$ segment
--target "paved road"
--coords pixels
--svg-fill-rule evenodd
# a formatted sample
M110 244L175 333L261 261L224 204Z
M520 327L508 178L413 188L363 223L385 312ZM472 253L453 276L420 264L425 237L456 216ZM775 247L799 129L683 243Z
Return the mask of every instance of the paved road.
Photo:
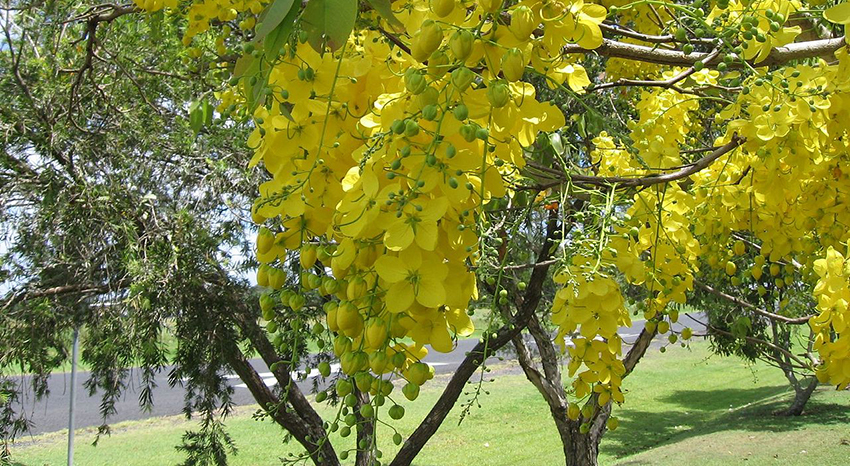
M138 372L134 373L130 379L130 385L116 405L117 413L109 419L109 423L180 414L183 410L185 390L180 387L171 388L166 381L170 368L165 368L156 379L157 386L153 391L154 406L150 411L141 411L138 402L138 395L140 386ZM31 399L24 399L24 406L34 423L33 434L57 431L67 428L69 400L70 374L65 373L51 375L48 384L51 394L47 399L35 402ZM81 384L88 378L88 373L80 372L77 379L76 427L80 428L101 425L99 410L101 400L99 392L90 397ZM434 365L436 373L453 373L465 356L478 343L474 338L458 341L458 348L451 353L445 354L431 351L424 361ZM236 388L233 398L236 405L248 405L256 403L250 393L235 375L228 375L229 382ZM629 327L620 328L619 333L627 344L634 342L643 327L643 322L638 322ZM686 326L693 328L695 333L702 333L704 327L684 314L673 328L677 331ZM275 381L266 365L259 359L254 359L252 363L268 385L273 385ZM305 392L310 390L311 384L309 380L298 383ZM661 336L653 344L654 348L666 343L666 337ZM503 356L510 359L512 354L508 350Z

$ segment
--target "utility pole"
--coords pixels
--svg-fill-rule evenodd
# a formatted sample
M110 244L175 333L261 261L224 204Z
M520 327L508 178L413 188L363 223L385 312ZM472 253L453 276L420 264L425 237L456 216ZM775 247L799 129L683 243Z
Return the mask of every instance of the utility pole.
M79 345L79 327L75 327L73 335L72 360L69 415L67 465L73 466L74 444L75 412L75 395L77 372L77 364Z

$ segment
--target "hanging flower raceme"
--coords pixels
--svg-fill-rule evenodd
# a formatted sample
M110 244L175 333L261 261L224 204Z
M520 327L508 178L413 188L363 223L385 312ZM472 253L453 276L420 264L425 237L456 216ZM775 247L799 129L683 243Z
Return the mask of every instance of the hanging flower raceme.
M686 302L701 267L718 269L736 286L748 280L761 296L800 281L814 288L819 314L810 321L819 355L818 377L845 388L850 378L847 266L843 257L850 206L850 59L845 47L817 63L812 59L769 70L758 66L801 33L788 19L795 12L814 12L798 0L721 0L708 14L699 6L677 5L674 12L618 0L599 4L576 0L471 1L441 0L392 2L392 14L352 9L333 22L323 21L319 0L261 16L266 1L199 0L184 8L190 20L184 38L194 58L209 45L225 57L235 24L252 40L243 46L230 88L219 91L220 110L233 109L253 121L251 164L269 172L252 207L252 219L261 226L257 241L258 285L268 288L259 301L270 332L278 336L276 316L300 316L307 291L323 296L325 321L343 370L361 391L389 396L394 380L405 379L403 394L413 400L434 371L422 361L429 350L452 352L456 340L474 331L466 309L478 296L475 271L482 261L487 208L521 192L530 168L538 168L563 182L561 203L546 203L552 213L581 187L581 199L600 223L583 218L583 240L561 262L552 314L562 348L570 355L571 397L623 402L622 380L626 372L617 327L631 323L621 287L639 288L648 333L667 333L679 317L675 306ZM611 67L592 76L589 71L610 63L583 54L604 45L605 19L628 21L644 34L620 30L631 41L661 41L636 50L658 50L674 62L695 52L694 45L717 48L715 59L651 69L658 83L613 82L613 86L591 88L592 82L611 78ZM560 150L550 167L530 164L565 125L564 109L595 100L586 93L613 88L636 86L623 117L610 99L621 128L595 134L579 124L582 145L574 151ZM838 24L850 23L846 3L827 9L823 17ZM136 4L149 11L176 9L174 1L147 0ZM215 23L224 23L214 42L197 39ZM570 172L612 180L571 184ZM637 190L621 190L623 179L644 177ZM344 379L336 388L341 397L352 393L352 382ZM650 178L677 173L673 181L656 183ZM577 420L580 410L571 402L567 415ZM715 120L706 117L706 108L722 110ZM570 117L583 122L592 112Z

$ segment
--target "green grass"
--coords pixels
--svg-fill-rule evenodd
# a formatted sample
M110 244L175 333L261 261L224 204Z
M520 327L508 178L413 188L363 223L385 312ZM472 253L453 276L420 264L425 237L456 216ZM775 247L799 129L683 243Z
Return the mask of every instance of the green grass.
M850 422L850 392L838 392L825 388L814 395L806 415L796 418L776 417L772 413L786 406L790 393L779 370L761 365L750 367L736 359L709 358L705 344L694 344L691 349L672 348L664 355L652 349L626 383L626 404L614 410L621 428L606 435L601 446L600 463L604 465L683 464L703 465L738 464L845 464L850 451ZM414 464L419 465L519 465L564 464L560 444L544 402L534 388L512 367L486 375L497 379L482 386L491 393L480 397L481 408L474 407L459 427L460 406L455 408ZM182 455L174 449L183 432L196 426L178 416L118 424L113 435L102 439L98 447L88 445L95 436L90 429L78 433L77 464L96 465L154 465L178 463ZM232 458L233 465L280 465L278 458L296 450L293 445L283 445L281 431L271 423L255 421L250 417L256 408L242 408L226 422L241 452ZM64 464L65 439L63 432L24 439L11 450L18 465L33 466ZM428 383L416 403L404 403L408 416L394 424L404 436L411 432L427 412L447 379L443 375ZM384 428L382 446L390 458L395 451ZM351 439L331 438L337 447L351 445ZM320 411L327 416L331 412L323 406Z

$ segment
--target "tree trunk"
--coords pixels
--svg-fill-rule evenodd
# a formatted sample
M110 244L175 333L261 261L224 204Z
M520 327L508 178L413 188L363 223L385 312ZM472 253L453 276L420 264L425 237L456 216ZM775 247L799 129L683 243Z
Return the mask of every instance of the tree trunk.
M598 440L591 437L591 434L581 434L579 431L579 423L567 421L566 432L560 432L561 434L566 466L597 466L598 446Z
M303 446L313 463L318 466L339 466L339 460L323 426L323 420L318 414L298 387L291 378L288 366L275 364L282 360L268 339L246 307L242 306L234 315L236 324L258 352L276 378L285 398L281 400L268 388L263 380L236 344L232 341L227 356L229 364L240 377L261 407L269 413L274 421L289 432ZM283 400L285 405L275 409Z
M783 371L785 376L795 391L795 397L790 407L776 414L787 416L797 416L801 415L807 403L818 384L818 380L813 376L798 381L794 366L788 355L779 351L773 350L774 360ZM780 330L780 325L775 321L771 321L771 325L773 334L773 342L777 347L786 348L791 348L791 332L783 326ZM804 383L808 380L808 384Z
M558 356L553 344L537 321L533 317L529 322L528 328L541 350L541 362L546 370L541 373L520 334L511 339L517 352L517 359L527 378L538 390L549 406L551 415L558 431L563 448L566 466L596 466L600 442L606 430L606 424L611 414L611 402L598 409L590 420L580 418L574 422L567 417L567 397L562 383ZM643 329L624 359L625 373L624 378L632 371L643 356L656 334ZM580 427L583 422L590 422L590 428L587 434L580 433ZM597 403L597 395L593 394L588 402Z
M817 378L811 377L807 386L804 387L802 383L794 384L795 394L794 399L790 407L781 413L782 415L789 416L798 416L802 414L806 405L812 394L818 385Z
M357 419L356 430L357 446L355 466L372 466L375 460L374 451L374 424L372 420L363 418L359 411L360 407L370 403L370 397L368 393L362 392L355 387L355 392L359 401L356 406L355 415Z
M606 430L606 424L611 412L611 407L610 403L598 411L591 422L591 428L587 434L583 434L579 431L583 420L572 421L565 417L555 420L563 445L566 466L597 466L597 461L600 441Z

